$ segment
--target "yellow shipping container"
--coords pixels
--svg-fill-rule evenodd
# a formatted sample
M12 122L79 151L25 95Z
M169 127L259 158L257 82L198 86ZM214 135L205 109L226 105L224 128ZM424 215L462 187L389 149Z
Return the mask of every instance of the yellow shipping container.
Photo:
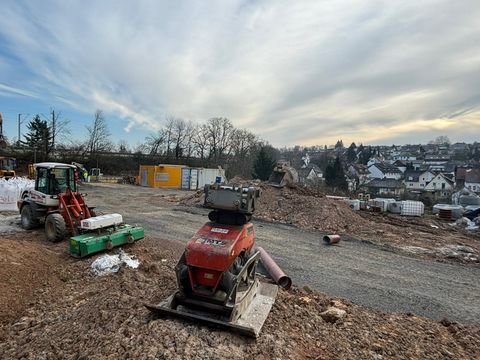
M181 165L159 164L161 165L141 165L139 170L140 184L141 186L156 187L179 188L181 187L182 169L187 166Z

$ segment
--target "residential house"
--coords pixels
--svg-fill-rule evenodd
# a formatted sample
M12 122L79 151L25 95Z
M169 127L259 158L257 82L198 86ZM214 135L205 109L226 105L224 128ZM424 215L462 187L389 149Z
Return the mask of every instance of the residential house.
M391 158L395 161L399 161L397 160L408 162L412 161L417 160L417 156L416 155L403 152L396 155Z
M355 164L350 164L347 170L347 174L351 179L355 179L356 181L356 185L354 190L360 186L361 186L366 183L370 180L370 173L367 166L366 165L354 163Z
M427 185L425 185L424 191L437 193L439 195L444 196L448 195L452 193L454 188L454 182L442 173L438 173Z
M317 181L322 179L323 177L323 173L319 167L316 165L311 163L307 166L301 168L297 170L299 178L299 183L303 185L305 185L310 181Z
M404 177L404 182L405 186L408 191L417 190L423 190L425 187L435 176L432 172L428 171L414 170L408 170L404 172L405 179Z
M455 153L464 153L468 151L469 150L469 146L465 142L459 143L461 142L459 142L452 144L450 147L450 151L454 152Z
M403 173L406 171L407 167L407 165L405 161L400 160L396 160L392 165L396 167Z
M402 176L402 172L396 167L391 164L384 162L380 162L372 164L368 168L370 174L370 178L381 179L385 178L399 180Z
M379 195L393 197L399 198L403 194L404 190L404 186L401 180L384 178L382 179L373 179L362 187L367 190L372 196L381 196Z
M379 156L374 155L376 156L371 157L368 161L367 163L367 167L369 167L374 164L383 162L383 158L382 160Z
M472 169L466 169L465 174L465 179L464 183L465 187L472 191L476 193L480 193L480 168L476 168Z
M446 164L449 162L450 158L448 155L427 155L424 160L425 164L431 172L432 171L438 171L442 172L445 171Z

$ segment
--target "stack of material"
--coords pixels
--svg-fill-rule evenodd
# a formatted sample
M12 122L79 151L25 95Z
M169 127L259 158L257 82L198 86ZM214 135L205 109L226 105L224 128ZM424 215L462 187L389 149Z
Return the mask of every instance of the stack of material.
M459 205L441 204L437 204L433 206L433 214L438 214L439 218L446 220L451 220L458 219L462 217L464 211L463 207Z
M422 216L424 213L424 205L422 202L418 201L402 201L400 214L404 216Z

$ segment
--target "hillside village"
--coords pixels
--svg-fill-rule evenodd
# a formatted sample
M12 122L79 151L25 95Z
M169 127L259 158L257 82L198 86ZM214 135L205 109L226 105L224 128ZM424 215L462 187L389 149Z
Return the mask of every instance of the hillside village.
M346 148L339 143L335 147L323 148L316 147L308 148L285 149L282 154L297 168L300 183L304 185L314 185L325 180L323 166L337 157L342 161L348 193L367 193L374 197L392 197L398 199L410 199L421 200L428 205L440 202L450 203L451 195L456 191L464 189L467 193L480 194L480 144L476 143L472 144L460 143L449 144L448 142L441 144L434 143L422 145L400 145L367 147L354 145Z

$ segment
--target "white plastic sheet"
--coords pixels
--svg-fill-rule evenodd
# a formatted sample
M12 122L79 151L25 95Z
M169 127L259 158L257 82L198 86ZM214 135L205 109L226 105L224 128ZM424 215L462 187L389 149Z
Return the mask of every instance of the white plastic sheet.
M137 268L140 264L139 260L129 255L122 250L120 250L119 254L114 255L110 255L106 254L99 257L91 264L91 269L95 275L102 276L118 272L121 266L124 265L131 268Z

